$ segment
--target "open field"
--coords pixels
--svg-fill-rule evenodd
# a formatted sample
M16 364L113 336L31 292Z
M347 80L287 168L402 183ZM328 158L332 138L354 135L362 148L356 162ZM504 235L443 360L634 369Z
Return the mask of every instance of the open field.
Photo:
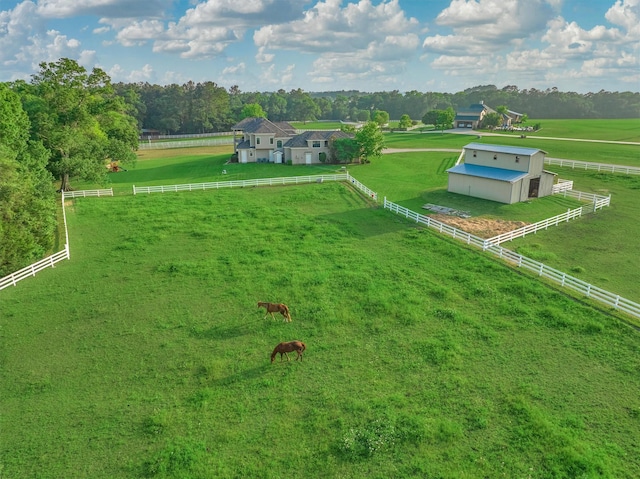
M78 198L68 205L72 259L2 292L0 395L0 471L10 478L117 478L303 477L398 478L429 477L634 478L640 476L640 376L640 336L617 320L478 253L375 207L345 185L325 183L293 187L258 188L106 198ZM300 339L308 345L303 362L269 362L269 354L277 341ZM265 319L256 301L287 301L294 319L291 324Z
M525 124L532 125L539 123L542 126L540 130L529 134L537 136L550 137L614 141L629 142L640 143L640 118L635 119L531 119ZM512 132L515 134L521 134L521 132Z

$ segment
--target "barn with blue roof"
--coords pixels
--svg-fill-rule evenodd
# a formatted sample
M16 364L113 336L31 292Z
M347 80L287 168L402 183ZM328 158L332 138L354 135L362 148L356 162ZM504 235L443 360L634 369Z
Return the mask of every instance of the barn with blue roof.
M557 174L544 170L545 151L539 149L520 147L495 145L476 143L470 143L464 147L464 162L456 165L448 170L448 191L469 196L510 204L552 194L552 189Z

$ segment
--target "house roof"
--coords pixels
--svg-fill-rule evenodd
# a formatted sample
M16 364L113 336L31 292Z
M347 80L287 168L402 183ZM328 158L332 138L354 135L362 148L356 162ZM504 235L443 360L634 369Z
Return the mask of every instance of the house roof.
M232 130L255 134L272 134L276 137L289 137L295 134L295 128L287 122L272 122L265 118L259 117L250 117L242 120L231 128L234 129Z
M348 138L352 137L348 134L339 130L321 130L323 131L310 130L297 135L289 140L284 145L284 147L294 148L299 147L306 147L308 146L307 142L315 140L325 141L340 138Z
M543 150L539 149L522 147L498 145L485 144L479 143L471 143L463 147L466 150L473 150L486 151L498 153L502 153L518 155L525 156L532 156L537 153L540 152L547 154L547 152Z
M484 178L513 183L526 176L529 173L525 172L484 166L462 163L447 170L448 173Z

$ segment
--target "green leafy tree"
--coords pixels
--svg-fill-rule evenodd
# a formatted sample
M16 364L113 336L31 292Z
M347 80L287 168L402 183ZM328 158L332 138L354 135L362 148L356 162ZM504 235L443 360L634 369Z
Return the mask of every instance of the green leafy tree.
M390 119L389 114L388 112L380 110L376 110L375 112L374 110L372 117L372 121L376 122L379 126L383 126L388 124Z
M380 157L385 146L384 143L384 137L378 123L373 121L367 122L367 123L355 133L355 139L359 146L360 157L363 162L368 163L372 157Z
M53 178L46 168L49 156L42 144L29 140L30 123L21 103L20 97L5 84L0 83L0 277L13 272L43 258L53 246L56 223L56 201L53 183Z
M267 116L263 109L261 105L256 103L250 103L252 104L247 104L242 108L241 115L241 119L259 117L266 118Z
M289 120L294 120L306 122L309 121L314 121L320 114L320 109L317 104L313 100L309 94L300 89L296 89L290 91L288 101L287 110L290 116Z
M412 121L408 114L403 114L400 119L399 122L399 128L403 129L407 129L411 127L412 125Z
M340 138L332 141L330 144L331 161L339 163L349 163L360 156L360 147L357 141L352 138Z
M483 118L481 128L492 128L500 126L502 123L502 115L498 113L489 113Z
M60 178L60 190L65 191L71 189L70 177L102 183L106 180L106 164L112 160L131 164L136 160L135 150L138 144L138 130L135 118L129 115L124 100L116 94L106 73L95 67L90 73L73 60L64 58L54 63L40 63L40 73L33 75L31 85L24 84L24 105L31 121L31 135L34 140L41 141L50 154L48 168L55 176Z

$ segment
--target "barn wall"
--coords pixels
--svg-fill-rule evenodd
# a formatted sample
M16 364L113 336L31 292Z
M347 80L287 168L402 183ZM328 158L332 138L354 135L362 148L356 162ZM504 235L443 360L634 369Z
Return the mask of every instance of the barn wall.
M464 163L495 168L501 168L515 171L528 172L529 170L531 158L529 156L525 156L503 153L469 149L470 150L465 149L465 156Z
M517 189L512 188L512 184L508 182L451 173L448 176L448 191L459 194L510 204L518 200L520 184Z

